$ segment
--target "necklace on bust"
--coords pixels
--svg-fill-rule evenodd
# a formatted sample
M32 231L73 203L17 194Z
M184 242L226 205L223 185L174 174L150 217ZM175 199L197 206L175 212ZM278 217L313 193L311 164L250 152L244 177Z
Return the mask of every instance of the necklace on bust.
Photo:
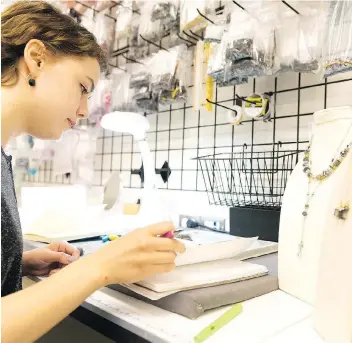
M311 142L304 154L303 165L303 172L307 175L308 181L308 188L306 201L302 212L303 220L302 230L300 242L298 248L297 256L300 257L304 246L304 236L306 223L306 219L308 215L310 206L310 202L314 196L318 188L328 177L334 173L348 154L352 146L352 142L349 143L344 149L340 151L341 146L343 145L347 137L352 126L351 124L336 151L335 156L331 161L327 169L325 169L320 173L316 175L312 174L311 148L313 141L314 134L312 137ZM314 182L318 182L312 192L311 191L311 186Z

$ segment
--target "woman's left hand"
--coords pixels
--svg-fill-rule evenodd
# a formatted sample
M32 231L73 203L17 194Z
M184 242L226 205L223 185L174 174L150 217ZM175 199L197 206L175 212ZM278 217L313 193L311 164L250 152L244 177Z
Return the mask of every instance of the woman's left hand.
M80 251L76 248L68 243L64 241L59 242L54 242L46 246L29 251L23 253L23 259L22 263L23 273L24 276L39 276L50 275L58 271L62 268L80 258Z

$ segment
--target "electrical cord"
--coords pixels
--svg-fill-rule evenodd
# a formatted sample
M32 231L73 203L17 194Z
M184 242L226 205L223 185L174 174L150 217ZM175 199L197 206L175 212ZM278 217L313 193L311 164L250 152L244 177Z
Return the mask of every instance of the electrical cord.
M212 228L209 227L199 223L193 220L189 219L188 219L186 223L187 228L197 228L204 229L219 233L227 234L229 233L225 232Z

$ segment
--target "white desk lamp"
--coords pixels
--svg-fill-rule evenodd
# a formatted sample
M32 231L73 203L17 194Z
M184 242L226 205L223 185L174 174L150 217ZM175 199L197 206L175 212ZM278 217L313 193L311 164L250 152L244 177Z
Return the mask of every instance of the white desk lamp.
M144 186L143 195L141 198L141 205L138 215L134 216L128 216L128 224L125 220L123 225L126 227L136 228L136 225L148 225L163 220L162 216L165 215L160 206L161 204L156 193L155 176L155 169L152 156L146 140L146 134L150 127L149 122L146 117L137 113L129 112L118 112L118 111L104 115L101 121L101 126L105 129L121 133L126 133L131 134L138 143L141 155L144 171ZM137 223L136 218L131 218L133 217L138 217ZM119 192L118 188L115 192Z

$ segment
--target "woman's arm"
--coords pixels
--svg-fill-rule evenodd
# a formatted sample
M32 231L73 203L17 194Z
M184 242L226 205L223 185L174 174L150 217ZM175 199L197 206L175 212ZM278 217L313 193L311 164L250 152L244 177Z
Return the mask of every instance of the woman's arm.
M88 296L101 287L112 283L135 282L151 275L170 271L175 267L174 260L177 252L184 252L183 244L173 239L156 237L174 229L171 223L162 223L142 229L137 229L122 238L109 243L94 254L85 257L69 265L49 278L24 290L2 298L2 343L22 343L33 342L43 335L68 315L85 300Z
M91 255L68 266L55 275L24 290L4 297L1 304L2 310L2 343L33 342L43 335L57 324L77 307L92 293L104 285L101 278L91 262Z

